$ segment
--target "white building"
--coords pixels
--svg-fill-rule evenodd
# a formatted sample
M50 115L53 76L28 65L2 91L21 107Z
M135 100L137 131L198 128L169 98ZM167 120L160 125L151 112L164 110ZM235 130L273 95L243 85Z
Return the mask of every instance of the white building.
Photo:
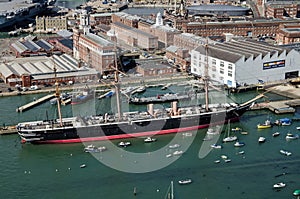
M261 81L266 82L280 80L299 76L300 64L300 53L296 51L270 45L266 43L256 41L247 39L241 40L233 40L230 42L220 43L206 47L202 45L193 50L191 54L191 72L196 75L204 77L205 67L208 66L208 74L211 79L219 82L225 84L230 87L237 87L238 85L251 84L256 84Z

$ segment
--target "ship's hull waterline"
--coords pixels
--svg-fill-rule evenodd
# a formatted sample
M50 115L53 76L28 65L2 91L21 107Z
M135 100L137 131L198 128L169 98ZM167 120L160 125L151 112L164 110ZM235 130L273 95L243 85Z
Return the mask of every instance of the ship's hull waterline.
M157 135L182 132L206 128L210 125L218 125L223 124L229 121L232 122L238 121L240 116L250 107L248 106L232 108L222 111L202 113L186 116L181 115L173 117L144 119L122 122L107 122L99 124L87 124L84 122L85 125L71 125L58 128L48 125L47 128L41 129L37 129L26 127L26 123L22 123L17 126L19 134L23 142L37 143L72 143L92 141L135 137Z

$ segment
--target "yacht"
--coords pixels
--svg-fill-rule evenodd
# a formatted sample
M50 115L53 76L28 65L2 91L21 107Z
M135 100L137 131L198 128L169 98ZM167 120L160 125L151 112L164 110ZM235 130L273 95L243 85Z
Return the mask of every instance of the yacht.
M294 135L290 133L289 132L286 136L286 140L292 140L300 138L299 137L299 135L298 134Z
M260 138L259 136L258 142L260 143L264 143L266 139L265 137L261 136Z
M146 143L155 142L157 140L154 138L148 137L144 139L145 144Z
M243 142L236 141L234 144L235 147L241 147L245 145L245 143Z
M274 137L276 137L280 135L280 133L278 132L276 132L271 135Z
M221 149L223 147L221 145L213 144L212 143L211 148L217 149Z
M187 179L185 180L179 180L178 183L182 185L187 184L193 183L192 182L192 180L191 179Z
M280 182L275 184L274 183L273 188L282 188L286 186L286 184L282 182Z
M84 148L84 152L91 152L89 153L97 152L101 152L106 150L107 148L104 146L97 147L92 144L90 145L88 145L88 146Z
M179 150L181 151L177 151L173 152L173 155L182 155L183 153L183 151Z
M280 153L284 155L288 156L292 155L292 153L288 151L282 150L280 150Z
M270 120L266 120L263 124L258 124L257 127L259 129L271 128L272 126L271 121Z
M118 146L122 147L126 147L131 145L131 143L129 142L123 142L123 141L119 143Z

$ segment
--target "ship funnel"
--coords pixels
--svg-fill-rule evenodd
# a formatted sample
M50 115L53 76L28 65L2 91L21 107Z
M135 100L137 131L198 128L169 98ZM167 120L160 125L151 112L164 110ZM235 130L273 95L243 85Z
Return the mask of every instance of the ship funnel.
M172 110L174 115L177 115L177 104L178 102L177 101L173 101L171 104Z
M152 117L154 114L153 104L148 104L148 112Z

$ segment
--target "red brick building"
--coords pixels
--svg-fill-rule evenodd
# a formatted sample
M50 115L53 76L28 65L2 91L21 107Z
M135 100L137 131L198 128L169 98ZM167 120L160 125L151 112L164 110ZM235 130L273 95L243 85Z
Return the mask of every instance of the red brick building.
M278 18L282 19L285 17L289 17L293 18L297 17L297 15L299 8L299 4L298 4L294 2L279 2L281 3L275 2L270 2L266 3L266 16L269 18Z
M287 44L298 43L300 42L300 23L295 23L293 24L282 24L279 26L279 30L277 35L276 36L276 40L279 45L283 44Z
M95 14L91 14L90 17L90 25L93 26L97 26L101 24L108 25L110 25L112 20L112 13L97 13Z
M176 68L172 67L168 64L167 63L155 62L151 62L143 61L145 62L141 62L137 63L137 66L136 71L144 76L158 76L174 74L176 73Z
M173 63L176 67L182 71L186 71L190 65L190 57L189 50L181 48L179 48L175 46L170 46L166 49L166 53L165 55L168 60Z
M183 32L190 33L204 37L211 36L220 36L224 33L230 33L238 36L251 37L255 37L264 35L271 36L275 36L278 32L280 24L285 24L294 23L298 21L291 19L289 20L261 20L247 21L225 22L214 22L210 23L192 22L183 24Z
M119 12L112 14L111 19L113 24L114 23L119 22L127 26L135 28L138 28L138 23L142 18L140 17L131 15L124 12Z
M91 33L85 33L81 30L77 29L73 29L73 54L76 59L79 59L85 62L89 66L96 69L98 71L102 74L107 71L109 71L114 70L115 60L115 48L114 43L105 39L105 38L99 36Z

